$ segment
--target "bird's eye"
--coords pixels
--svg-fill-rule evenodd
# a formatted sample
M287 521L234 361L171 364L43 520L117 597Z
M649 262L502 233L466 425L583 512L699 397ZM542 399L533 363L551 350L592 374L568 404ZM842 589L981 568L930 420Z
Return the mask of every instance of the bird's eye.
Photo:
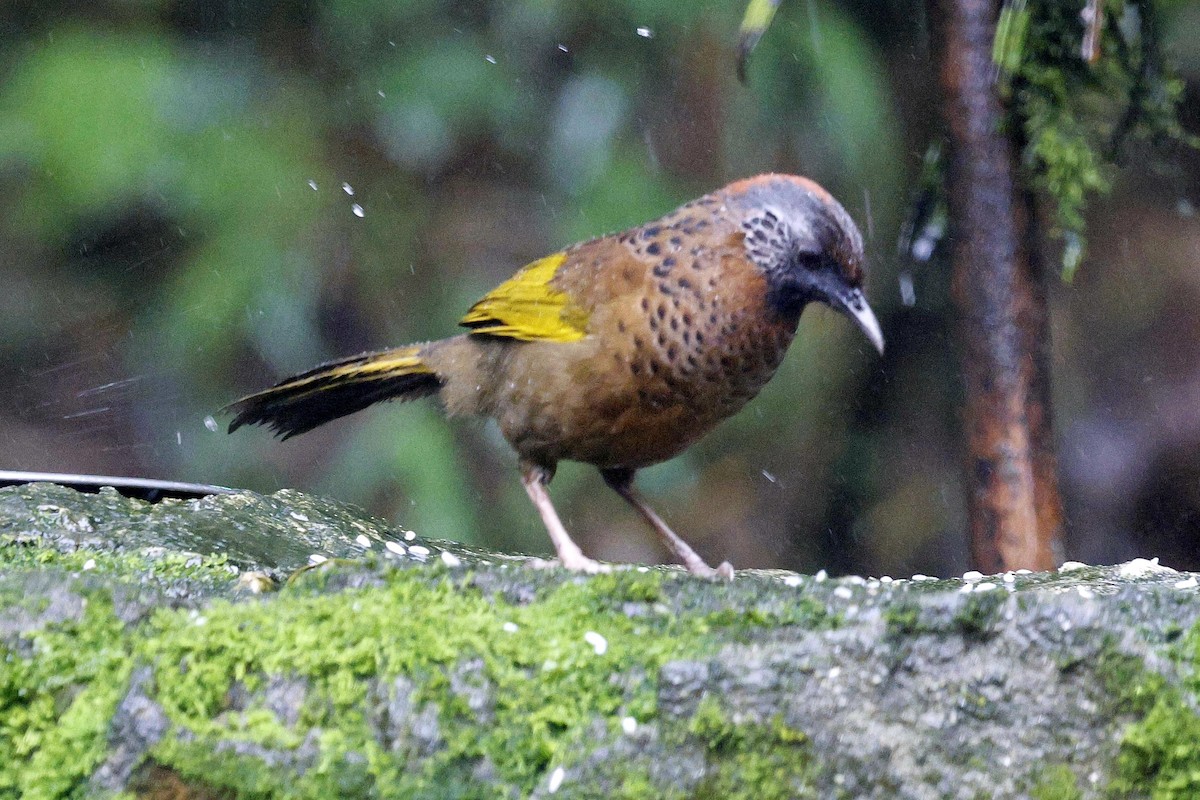
M826 266L827 259L824 254L810 251L799 251L794 253L792 259L794 267L802 268L814 272L820 270Z

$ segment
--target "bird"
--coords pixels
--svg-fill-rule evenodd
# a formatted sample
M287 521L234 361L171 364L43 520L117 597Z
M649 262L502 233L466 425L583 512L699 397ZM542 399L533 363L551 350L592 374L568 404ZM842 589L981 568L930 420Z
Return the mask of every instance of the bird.
M559 462L570 460L596 466L605 482L643 517L680 563L695 575L729 579L734 571L727 561L714 569L660 518L633 486L636 470L673 458L750 401L775 373L796 333L803 309L821 303L848 317L882 356L885 338L864 293L865 263L862 234L842 205L813 179L787 174L764 174L730 183L642 226L575 244L524 266L469 308L459 323L466 331L444 339L355 355L327 362L227 405L230 433L245 425L265 425L283 440L379 402L436 396L449 417L474 416L492 419L517 454L522 484L547 530L561 567L583 573L607 572L612 568L585 555L562 524L547 490Z

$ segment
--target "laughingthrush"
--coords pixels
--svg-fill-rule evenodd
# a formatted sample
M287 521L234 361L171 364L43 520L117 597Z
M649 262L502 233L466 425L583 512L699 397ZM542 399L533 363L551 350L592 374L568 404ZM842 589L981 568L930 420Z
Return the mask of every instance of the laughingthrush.
M713 570L649 508L633 487L635 470L674 457L753 398L777 370L808 303L821 302L850 317L881 353L884 337L863 293L864 261L861 233L842 206L815 182L798 176L770 174L737 181L640 227L577 244L525 266L474 305L459 323L470 331L447 339L363 354L327 363L231 404L230 432L245 424L267 424L285 439L381 401L437 395L449 416L474 414L493 419L519 456L524 487L541 516L563 567L590 572L607 568L584 555L565 530L546 490L560 459L595 464L608 484L642 514L680 561L694 574L731 576L728 562Z

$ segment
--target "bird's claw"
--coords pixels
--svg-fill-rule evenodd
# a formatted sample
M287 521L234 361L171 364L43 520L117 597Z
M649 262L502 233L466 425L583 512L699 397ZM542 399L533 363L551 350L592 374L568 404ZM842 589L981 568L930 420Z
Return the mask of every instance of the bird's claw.
M613 571L612 565L597 561L585 556L581 556L577 558L533 559L531 565L538 569L562 568L572 572L587 574L598 574L609 573Z

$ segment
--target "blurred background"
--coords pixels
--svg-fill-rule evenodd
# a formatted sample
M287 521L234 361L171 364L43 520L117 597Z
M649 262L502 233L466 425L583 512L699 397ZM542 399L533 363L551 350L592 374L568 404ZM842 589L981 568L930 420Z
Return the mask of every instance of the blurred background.
M869 292L889 341L882 360L845 320L822 308L809 310L782 371L750 407L680 458L639 474L642 487L664 517L712 563L892 575L961 573L967 567L957 410L958 386L946 266L937 258L916 265L896 252L927 146L941 135L935 71L925 4L887 0L797 0L785 3L738 84L732 52L744 3L657 3L640 0L441 2L437 0L7 0L0 16L0 468L117 474L215 483L267 492L289 486L351 502L420 534L542 554L549 543L519 484L514 456L490 425L443 421L432 403L382 405L281 444L258 428L227 436L220 406L327 358L450 335L468 305L523 264L569 243L644 222L732 179L770 170L807 174L833 191L862 226L871 263ZM1056 425L1069 530L1066 556L1097 563L1156 554L1173 567L1200 567L1200 155L1184 148L1142 149L1128 151L1111 194L1088 211L1090 250L1072 285L1051 284ZM652 561L666 558L641 522L590 468L565 463L551 489L566 523L588 553L602 559ZM1187 81L1184 127L1200 131L1200 3L1164 5L1166 48ZM1047 241L1047 262L1059 261L1058 244Z

